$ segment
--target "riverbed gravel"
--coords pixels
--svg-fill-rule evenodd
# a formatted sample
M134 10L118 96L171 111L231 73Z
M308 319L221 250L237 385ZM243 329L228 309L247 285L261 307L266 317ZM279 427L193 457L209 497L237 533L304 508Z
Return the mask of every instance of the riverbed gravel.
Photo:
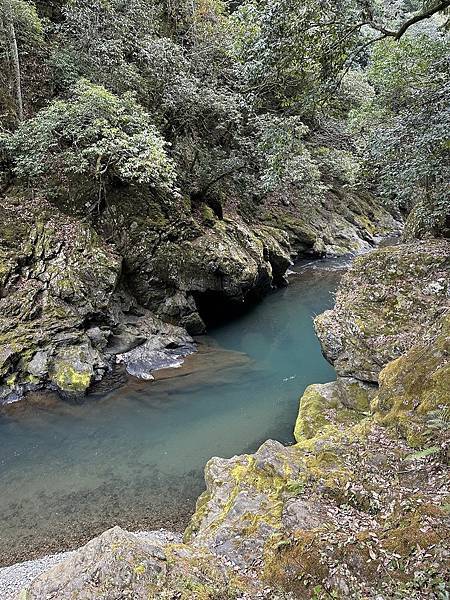
M46 556L40 559L19 563L6 567L0 569L0 600L17 600L22 589L36 577L46 571L64 561L72 555L75 551L68 551ZM136 535L141 538L153 543L161 544L181 542L181 535L162 529L161 530L145 532L137 532Z

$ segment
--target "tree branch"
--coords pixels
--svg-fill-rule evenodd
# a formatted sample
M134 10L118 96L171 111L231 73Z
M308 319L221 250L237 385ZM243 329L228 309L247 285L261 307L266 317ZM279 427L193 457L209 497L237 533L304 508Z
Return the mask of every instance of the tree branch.
M396 40L399 40L412 25L427 19L437 13L445 10L450 7L450 0L442 0L425 11L415 15L408 20L404 22L402 26L396 31L392 31L380 26L373 22L369 24L370 27L382 33L387 37L392 37Z

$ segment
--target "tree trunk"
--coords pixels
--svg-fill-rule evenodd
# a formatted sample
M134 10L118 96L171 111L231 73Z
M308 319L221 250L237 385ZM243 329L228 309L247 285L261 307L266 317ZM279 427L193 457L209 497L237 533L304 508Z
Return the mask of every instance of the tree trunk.
M15 29L11 0L2 0L6 31L12 63L13 76L14 82L14 90L16 98L17 110L17 117L20 124L24 120L23 109L21 74L20 62Z

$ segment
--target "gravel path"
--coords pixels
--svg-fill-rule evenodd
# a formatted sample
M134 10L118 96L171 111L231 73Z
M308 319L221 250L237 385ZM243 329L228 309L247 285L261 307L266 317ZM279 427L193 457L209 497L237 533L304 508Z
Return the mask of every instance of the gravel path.
M62 562L74 554L74 551L69 551L47 556L43 558L16 564L6 567L0 569L0 600L17 600L21 590L38 575ZM170 532L166 530L160 530L148 532L138 532L134 534L141 538L157 544L176 543L181 542L181 535Z

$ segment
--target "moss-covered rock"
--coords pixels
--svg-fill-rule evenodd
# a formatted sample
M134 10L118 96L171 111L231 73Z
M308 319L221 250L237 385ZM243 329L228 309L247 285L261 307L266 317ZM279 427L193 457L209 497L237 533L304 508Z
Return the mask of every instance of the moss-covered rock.
M386 247L356 258L350 271L344 276L337 294L335 308L320 315L314 322L325 355L335 367L339 375L377 383L380 371L392 360L399 357L415 344L449 306L450 272L450 241L442 239L425 241Z
M294 436L297 441L307 438L312 438L318 434L332 429L349 427L352 423L356 423L369 414L370 399L375 395L376 389L353 379L340 378L338 381L325 384L314 384L308 387L300 401L300 408L295 427Z
M107 222L111 221L113 208L121 213L120 221L130 221L132 225L124 236L122 229L115 231L115 241L125 260L129 285L139 302L164 320L187 328L190 333L196 334L205 331L205 325L199 312L196 300L204 294L215 294L226 301L241 304L251 298L264 295L276 285L280 284L289 265L291 251L287 235L278 229L256 225L250 226L235 214L226 215L221 219L216 218L205 225L203 214L196 221L193 215L178 208L168 215L164 225L150 228L148 219L136 214L136 206L125 205L111 208L104 218ZM145 206L141 210L145 215Z
M288 233L292 245L297 251L332 256L361 253L370 249L376 244L376 239L399 231L400 225L391 214L382 207L377 199L365 190L350 190L336 184L331 185L323 197L306 198L296 193L295 189L285 190L283 194L275 194L267 198L261 209L261 220L265 223L281 229Z
M425 334L423 339L403 356L387 365L380 374L380 389L373 402L372 408L379 423L392 427L401 435L405 437L411 446L418 447L440 438L442 434L447 434L450 427L450 317L447 313ZM436 422L432 426L433 418Z
M149 339L160 352L168 346L175 348L191 341L186 333L162 322L143 308L125 291L121 282L122 260L114 248L104 242L92 227L62 213L48 202L11 196L0 201L0 209L5 217L0 233L0 401L18 400L23 392L45 385L56 388L66 396L83 396L93 382L101 379L113 363L115 354L126 352Z

